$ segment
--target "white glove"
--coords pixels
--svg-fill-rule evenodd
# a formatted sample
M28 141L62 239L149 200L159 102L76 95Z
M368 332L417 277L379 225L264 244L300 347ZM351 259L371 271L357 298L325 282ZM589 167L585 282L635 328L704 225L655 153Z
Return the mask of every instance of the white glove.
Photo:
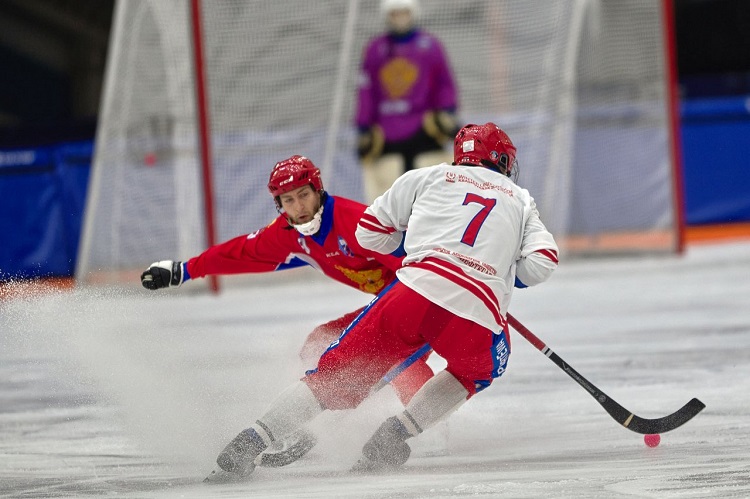
M165 260L163 261L155 262L148 267L141 275L141 281L143 286L148 289L153 290L172 286L173 287L182 285L184 275L182 271L182 262L178 261Z

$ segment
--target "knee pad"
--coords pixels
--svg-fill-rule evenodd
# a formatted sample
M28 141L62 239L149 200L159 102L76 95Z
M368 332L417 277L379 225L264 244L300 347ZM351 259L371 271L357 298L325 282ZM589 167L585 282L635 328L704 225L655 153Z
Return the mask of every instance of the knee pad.
M367 203L370 204L379 196L389 189L393 183L404 171L404 161L402 156L398 154L386 154L375 161L363 165L363 172L365 187L365 194L367 198Z

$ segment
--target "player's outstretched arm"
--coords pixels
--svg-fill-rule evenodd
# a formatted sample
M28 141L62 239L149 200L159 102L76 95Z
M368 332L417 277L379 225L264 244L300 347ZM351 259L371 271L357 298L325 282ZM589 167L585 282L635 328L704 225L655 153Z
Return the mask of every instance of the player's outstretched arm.
M182 262L178 261L165 260L152 263L141 275L141 283L146 288L152 290L168 287L173 287L180 286L185 279L185 274L182 267Z

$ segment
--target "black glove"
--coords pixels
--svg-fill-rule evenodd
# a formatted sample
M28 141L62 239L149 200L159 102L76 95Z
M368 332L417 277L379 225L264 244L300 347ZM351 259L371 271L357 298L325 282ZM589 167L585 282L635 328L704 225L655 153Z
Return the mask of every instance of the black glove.
M367 163L376 160L382 153L384 145L384 135L382 130L377 124L368 129L360 132L358 136L357 151L359 159L363 162Z
M441 146L448 142L452 142L459 129L456 118L454 114L446 111L432 111L425 113L423 119L423 128L426 134L433 138Z
M180 286L183 281L182 262L178 261L166 260L152 263L141 275L141 283L146 288L152 290L173 286Z

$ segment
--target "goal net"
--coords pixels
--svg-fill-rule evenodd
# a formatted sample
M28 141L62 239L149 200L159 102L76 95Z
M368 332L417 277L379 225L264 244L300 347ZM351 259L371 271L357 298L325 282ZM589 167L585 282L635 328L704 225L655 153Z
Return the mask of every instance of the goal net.
M518 146L519 184L531 190L543 219L560 243L563 256L604 253L673 251L679 246L679 220L670 119L670 98L663 3L651 0L477 0L470 2L434 0L421 2L419 24L443 40L459 89L459 118L462 123L498 123ZM308 156L321 168L327 191L363 201L362 175L355 153L356 130L353 121L360 56L368 39L385 29L377 0L317 0L313 2L227 0L200 4L208 134L216 243L261 227L277 214L265 186L273 164L296 153ZM77 270L78 282L118 279L161 259L187 259L208 246L201 155L193 17L189 0L120 0L116 8Z

